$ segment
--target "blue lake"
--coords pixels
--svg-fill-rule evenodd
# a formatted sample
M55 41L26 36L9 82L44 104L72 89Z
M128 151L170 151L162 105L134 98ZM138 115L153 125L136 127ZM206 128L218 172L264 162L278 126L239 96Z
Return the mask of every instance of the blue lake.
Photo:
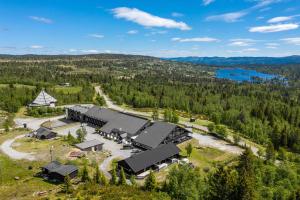
M254 78L258 78L267 81L265 80L270 80L275 78L279 78L279 76L277 75L258 72L254 70L250 70L238 68L233 68L231 69L218 69L216 72L216 77L222 79L227 79L239 82L245 82L243 81L252 82L256 79Z

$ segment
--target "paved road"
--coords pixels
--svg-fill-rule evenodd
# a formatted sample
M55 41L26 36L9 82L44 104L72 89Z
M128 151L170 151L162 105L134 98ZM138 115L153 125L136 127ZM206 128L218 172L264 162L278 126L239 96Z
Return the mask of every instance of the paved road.
M17 139L25 137L25 135L20 135L12 139L7 140L1 144L0 149L1 147L2 152L9 156L10 158L18 160L22 159L31 160L31 161L36 159L33 155L33 153L18 152L12 148L12 145Z

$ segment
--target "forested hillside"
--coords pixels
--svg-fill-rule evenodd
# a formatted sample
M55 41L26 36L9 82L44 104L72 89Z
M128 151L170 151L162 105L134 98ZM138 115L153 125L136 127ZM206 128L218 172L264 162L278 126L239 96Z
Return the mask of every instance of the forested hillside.
M119 104L125 103L137 108L146 107L152 108L156 107L173 109L187 112L191 114L202 114L217 124L225 124L237 131L259 143L266 144L271 141L276 149L283 147L296 152L300 152L300 93L297 81L300 69L298 65L292 65L260 68L260 70L268 71L272 70L278 74L285 75L289 81L289 85L278 85L266 82L261 84L239 83L214 78L215 67L165 61L150 57L136 56L103 54L103 55L69 56L2 56L0 62L1 85L0 89L2 109L11 112L16 112L19 107L29 103L41 88L45 88L51 94L57 97L61 104L66 104L82 102L92 102L94 92L91 83L101 83L105 91ZM68 82L74 86L82 88L80 93L70 93L66 94L54 88L56 84ZM13 86L17 84L35 86L22 88Z

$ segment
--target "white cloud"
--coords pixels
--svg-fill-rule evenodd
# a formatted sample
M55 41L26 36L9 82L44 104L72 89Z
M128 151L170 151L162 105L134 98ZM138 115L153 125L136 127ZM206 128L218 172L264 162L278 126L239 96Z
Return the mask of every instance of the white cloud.
M249 32L254 32L265 33L278 32L292 30L296 29L300 26L298 24L292 23L288 23L284 24L278 24L263 26L251 27L249 30Z
M32 49L40 49L45 48L43 46L39 45L33 45L29 47Z
M244 49L241 51L248 52L254 52L261 51L259 49L255 48L246 48L248 49Z
M272 18L267 21L269 23L277 23L291 20L293 18L290 16L279 16L281 17L276 17Z
M135 8L120 7L118 8L112 9L112 11L115 17L118 18L126 19L127 21L131 21L140 25L147 27L158 27L171 28L183 30L191 30L191 26L190 28L186 23L182 22L178 22L174 20L165 18L162 18L140 10Z
M230 45L228 46L237 46L241 47L252 46L256 41L252 39L234 39L230 40L232 42L228 44Z
M128 34L137 34L139 32L136 30L131 30L126 33Z
M100 34L90 34L87 36L99 39L103 38L104 36Z
M91 50L81 50L82 53L88 53L93 54L100 53L100 51L93 49L89 49Z
M238 11L226 13L221 14L217 15L208 16L206 19L206 21L222 21L230 23L239 21L241 18L247 15L253 11L264 7L269 5L281 1L279 0L258 0L259 3L249 8ZM256 0L255 2L257 2Z
M183 42L215 42L219 41L218 39L209 37L204 37L188 38L180 38L176 37L171 39L172 41Z
M182 13L174 12L172 14L173 17L183 17L184 15Z
M35 16L29 16L30 19L43 23L50 24L54 23L53 22L53 20L47 18Z
M208 5L214 2L216 0L203 0L203 5L207 6Z
M205 19L208 21L219 21L230 22L228 23L232 22L235 22L239 20L244 16L248 14L246 11L237 11L239 12L224 13L226 14L216 15L210 16Z
M227 50L228 53L232 53L245 54L254 53L260 51L259 49L255 48L245 48L247 49L237 50Z
M265 46L266 44L266 48L271 49L277 49L279 45L278 43L266 43Z
M289 44L298 45L300 45L300 37L296 37L292 38L284 38L280 40L283 41Z

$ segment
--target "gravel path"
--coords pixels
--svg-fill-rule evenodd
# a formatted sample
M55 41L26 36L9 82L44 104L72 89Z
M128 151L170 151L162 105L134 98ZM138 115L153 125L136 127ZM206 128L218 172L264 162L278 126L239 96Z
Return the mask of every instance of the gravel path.
M13 144L15 140L25 137L25 135L20 135L12 139L7 140L1 144L0 149L1 147L2 152L9 156L10 158L18 160L23 159L29 160L31 161L36 159L33 155L33 153L18 152L12 148L12 144Z

